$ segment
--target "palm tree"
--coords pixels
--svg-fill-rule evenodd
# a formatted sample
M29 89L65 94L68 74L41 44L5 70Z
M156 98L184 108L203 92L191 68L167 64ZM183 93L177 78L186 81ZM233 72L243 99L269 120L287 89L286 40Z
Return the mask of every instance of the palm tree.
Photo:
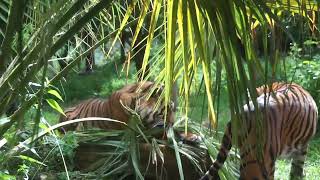
M85 57L102 44L113 38L112 47L118 39L122 30L135 24L132 48L137 44L137 40L144 23L148 21L147 25L148 34L144 50L142 69L142 78L147 71L147 65L152 63L163 68L157 76L156 81L165 83L165 100L169 102L174 82L180 82L180 93L185 97L184 112L188 117L188 109L190 90L197 82L203 82L207 96L209 117L212 126L216 127L218 122L217 115L222 73L226 73L227 86L231 116L236 124L241 122L237 115L242 111L243 102L249 102L248 91L251 97L256 97L255 89L258 81L268 83L270 79L267 72L268 62L278 62L272 59L277 56L270 56L271 60L261 64L253 48L252 26L260 25L265 33L265 37L268 30L270 21L277 23L278 27L286 31L275 13L275 7L285 8L300 7L286 1L276 3L252 0L242 1L235 0L201 1L196 0L140 1L136 0L128 1L127 7L120 24L116 27L111 25L117 17L112 13L122 4L115 0L93 1L78 0L72 1L44 0L40 1L26 0L4 0L0 5L1 24L0 75L0 115L5 114L5 108L16 101L20 100L20 106L0 127L0 137L4 137L13 128L21 128L24 114L37 103L37 116L35 120L35 132L37 132L44 98L51 88L50 84L62 78L81 58ZM67 66L47 80L51 57L81 31L92 18L97 18L112 30L106 34L103 30L97 42L78 56L70 61ZM155 57L150 60L150 54L152 43L159 33L164 39L164 43ZM308 11L310 2L302 1L301 11ZM135 8L140 8L138 16L132 16ZM50 101L52 105L59 110L58 103ZM239 39L244 50L244 55L239 48ZM36 89L30 86L35 82L39 85ZM152 76L152 72L146 76Z

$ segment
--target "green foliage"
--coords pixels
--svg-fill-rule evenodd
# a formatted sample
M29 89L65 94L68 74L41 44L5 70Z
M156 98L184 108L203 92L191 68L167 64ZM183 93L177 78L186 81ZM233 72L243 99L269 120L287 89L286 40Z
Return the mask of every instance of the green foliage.
M283 4L275 4L252 0L244 1L231 0L226 2L222 1L196 1L188 0L182 1L174 0L169 2L157 0L147 3L152 3L154 8L149 11L148 6L140 6L142 1L134 1L127 6L111 1L87 1L83 0L55 1L35 1L5 0L0 9L1 22L0 29L0 61L0 115L3 116L7 107L18 100L21 104L18 109L10 118L2 119L0 129L1 142L7 142L1 145L0 178L11 178L9 174L17 175L20 179L32 173L36 174L39 169L46 171L66 169L60 176L80 177L81 173L76 172L72 175L67 172L73 169L73 149L78 146L74 137L67 135L65 140L61 140L53 135L48 136L40 141L27 144L28 153L17 152L13 148L27 137L21 135L26 133L28 139L40 129L47 130L51 122L57 121L58 115L52 113L53 109L62 112L60 95L56 91L52 91L52 83L59 87L67 105L72 104L76 101L94 96L105 97L115 90L136 78L129 73L128 77L122 72L116 71L113 62L107 63L108 68L100 67L92 74L85 76L68 72L94 49L103 44L111 51L110 43L105 43L112 37L121 35L121 30L129 27L134 30L134 42L143 29L149 29L143 64L144 72L147 62L152 62L152 70L159 68L153 75L157 81L165 82L166 88L166 98L168 102L173 82L179 78L182 87L180 92L186 102L179 105L187 108L190 104L194 106L195 113L191 115L192 119L203 119L200 114L208 114L207 110L198 107L209 107L212 117L229 108L231 116L235 116L242 108L243 102L247 93L247 88L252 89L256 87L255 72L260 62L255 57L255 53L251 46L251 23L261 23L263 29L267 29L271 18L278 22L275 9L285 8ZM318 81L319 69L318 57L310 56L302 61L288 65L290 71L285 70L290 77L297 77L316 99L319 99L319 85ZM50 63L57 52L67 45L75 52L81 52L81 48L86 43L80 35L85 25L90 33L98 42L88 47L86 51L75 56L71 55L67 67L60 71ZM135 151L127 152L136 145L128 143L124 147L122 138L114 146L124 151L117 151L118 154L131 154L131 161L116 158L99 172L105 176L111 175L128 170L128 162L135 162L137 158ZM221 102L217 102L217 91L213 87L221 83L221 71L226 74L226 81ZM159 45L155 54L154 61L149 61L149 53L153 52L154 44L158 31L164 39L164 43ZM199 83L199 79L203 80L204 85L200 96L207 96L204 103L197 95L194 84ZM237 43L239 37L244 46L246 63L242 63ZM291 30L300 30L294 20L289 19L284 22L290 24ZM207 145L214 144L211 153L213 157L218 144L213 137ZM89 23L92 19L101 22L102 26L95 29ZM296 61L300 50L293 48L291 58ZM133 132L128 139L136 140L134 135L143 136L140 132ZM107 141L98 141L99 136L89 136L90 140L97 138L95 143L103 143ZM300 32L294 34L303 38L310 33ZM294 11L307 12L295 4ZM307 41L303 46L314 46L314 41ZM56 158L65 156L67 165L62 165L62 158ZM57 83L64 75L68 81ZM52 108L46 112L46 100ZM37 154L47 158L41 162ZM132 43L132 50L140 42ZM112 47L118 39L114 38L111 44ZM312 54L308 48L302 52ZM302 22L302 27L308 27L307 23ZM144 23L149 17L149 22L142 28ZM16 152L16 156L12 157L11 151ZM103 29L110 29L116 31L108 32ZM299 20L309 19L304 16ZM138 24L135 29L131 24ZM183 153L192 154L191 150ZM180 148L178 143L174 148ZM48 165L44 167L41 163ZM47 153L48 157L42 154ZM136 11L138 16L134 15ZM266 33L262 34L267 37Z
M37 171L42 170L39 172L43 171L48 172L52 171L59 172L64 169L63 161L67 162L67 169L72 170L75 166L74 162L75 148L78 147L78 142L76 137L74 133L68 133L61 138L55 135L50 135L40 141L38 147L36 147L36 150L41 158L41 160L47 166L37 166L36 171L29 173L37 173Z
M0 172L0 179L5 180L14 180L17 178L14 176L10 175L6 172L2 172L2 169Z
M35 177L39 177L47 172L54 173L60 173L64 169L73 170L74 166L74 159L75 149L78 145L77 139L74 133L68 133L61 138L55 135L56 134L51 134L40 140L36 144L33 148L27 148L28 150L20 153L20 155L15 157L11 157L9 161L2 165L5 167L11 167L7 169L8 173L20 178L25 177L33 178ZM26 146L30 146L30 144L26 144ZM31 132L28 136L30 137ZM64 165L67 164L67 167Z
M53 99L46 99L47 103L54 109L58 111L59 113L64 114L64 113L62 109L58 103Z
M307 90L312 96L315 100L316 104L320 104L320 54L317 54L313 55L308 53L305 55L301 55L302 51L306 51L304 49L300 48L296 44L291 47L291 51L288 56L284 59L286 66L287 71L286 72L286 77L282 76L282 78L289 82L294 82L299 84ZM309 45L313 45L313 43L306 43L306 45L308 44ZM311 47L307 46L307 49ZM310 41L305 41L308 42Z
M106 98L111 95L112 92L119 89L128 83L131 83L135 81L134 72L134 68L131 68L133 72L130 73L128 77L125 74L125 72L121 71L122 65L118 65L118 72L117 70L115 62L111 61L104 65L95 69L92 73L85 75L81 75L77 73L70 73L67 80L55 85L63 90L64 99L67 104L73 104L85 99L97 97Z
M209 127L208 118L208 111L207 106L206 95L202 92L198 93L195 93L190 96L190 102L189 107L190 113L189 111L189 116L192 122L196 122L201 123L206 127ZM219 103L219 111L215 112L217 113L218 123L217 130L221 131L225 131L224 130L226 124L230 119L230 113L228 107L229 107L227 94L226 89L222 87L221 89L221 93ZM183 116L183 110L182 112L180 107L179 111L178 116ZM181 101L183 100L179 99L181 103Z
M19 156L20 158L13 158L14 161L9 162L8 167L10 167L8 174L13 174L20 178L24 177L37 178L46 176L56 179L65 179L67 176L72 179L76 177L80 177L85 179L92 178L96 179L105 178L125 177L130 175L137 176L135 175L145 176L145 169L139 169L141 163L143 163L145 168L146 162L139 162L142 155L146 158L146 154L139 154L139 147L140 143L152 142L149 158L152 157L152 162L162 162L166 152L161 152L159 146L167 146L169 150L174 151L185 158L187 158L190 163L194 165L195 171L200 171L202 166L200 162L205 154L206 150L203 144L189 145L182 143L178 138L173 136L171 129L171 138L175 138L175 140L164 141L153 137L164 131L156 131L146 129L142 126L140 120L133 119L129 124L128 129L104 131L102 130L92 130L84 132L72 133L68 133L61 138L53 134L48 135L43 138L38 140L34 148L30 149ZM75 171L75 166L81 164L81 160L91 156L96 156L100 157L90 168L96 167L90 173L86 173ZM207 143L211 144L212 152L216 155L218 148L218 143L214 138L206 139ZM78 159L74 159L76 150L80 145L90 147L82 150L82 154L78 155ZM228 161L224 169L235 169L233 162ZM194 131L199 131L199 125L194 124L189 126ZM221 173L227 177L233 177L232 172L225 171ZM184 128L177 121L174 126L176 130ZM181 163L179 159L176 160L180 163L180 169L186 165ZM99 151L102 147L103 151ZM64 173L63 169L67 170ZM172 162L169 158L168 161Z
M35 127L33 132L37 133L45 93L50 84L57 79L62 76L63 72L59 72L50 80L47 79L47 72L50 58L65 44L77 34L80 29L106 7L110 6L110 1L95 2L77 1L56 2L36 3L32 1L22 1L12 0L8 2L9 8L4 10L8 15L4 26L1 26L1 37L0 58L2 62L0 65L0 89L2 93L0 97L0 116L4 114L8 106L21 100L21 105L10 118L10 121L4 124L0 128L0 136L3 137L13 129L15 124L19 124L19 129L24 124L23 117L30 108L34 106L37 108L36 118L34 118ZM30 96L29 90L32 83L41 85L33 91ZM57 104L52 99L51 104L57 109L61 111ZM79 12L84 12L82 7L86 4L89 8L84 14ZM79 60L87 53L82 53L77 59ZM70 63L68 68L75 63Z
M48 123L49 124L54 125L52 124L57 124L59 119L60 114L55 111L54 111L50 108L44 107L43 110L43 115L44 119L46 119ZM30 113L29 111L28 113Z

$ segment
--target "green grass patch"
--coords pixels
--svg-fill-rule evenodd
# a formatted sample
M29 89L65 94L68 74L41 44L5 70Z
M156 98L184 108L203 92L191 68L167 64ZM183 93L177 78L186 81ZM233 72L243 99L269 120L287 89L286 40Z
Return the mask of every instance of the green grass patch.
M320 176L320 148L319 144L320 142L320 135L318 135L311 141L309 145L309 149L307 155L307 157L304 168L305 175L305 179L308 180L318 180ZM276 166L275 179L288 180L289 180L289 176L291 165L291 161L289 160L278 160L276 164Z
M60 89L65 101L65 105L74 104L82 100L90 98L101 97L103 98L109 96L113 92L118 89L119 89L126 84L135 81L134 72L136 68L130 68L132 72L128 73L131 75L126 76L125 72L121 72L121 64L117 71L114 62L111 62L103 66L97 67L91 74L82 75L75 72L69 74L66 81L54 85Z

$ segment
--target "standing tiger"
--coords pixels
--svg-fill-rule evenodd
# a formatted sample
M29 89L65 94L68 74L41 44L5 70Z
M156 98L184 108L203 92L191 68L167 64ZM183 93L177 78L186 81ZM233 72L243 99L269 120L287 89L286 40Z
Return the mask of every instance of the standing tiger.
M303 167L307 152L308 142L315 133L318 113L317 107L311 95L299 85L292 83L273 83L272 86L264 86L257 88L257 103L263 129L263 140L257 138L257 133L261 133L257 127L257 120L252 101L244 107L244 133L238 132L238 141L237 146L239 147L241 160L240 171L240 179L251 180L270 179L274 179L275 163L277 157L281 157L292 158L290 178L303 178ZM231 130L231 122L229 122L225 131L220 149L218 154L216 160L205 175L201 178L202 180L211 179L220 179L218 173L227 157L232 145L232 137L234 137ZM262 157L259 151L258 145L262 145Z
M172 104L166 107L160 96L163 90L163 86L153 83L155 82L145 81L125 86L121 89L113 93L107 100L91 99L70 108L65 111L66 116L62 115L60 117L60 122L64 122L70 120L89 117L98 117L109 118L121 121L127 123L131 115L127 108L134 110L140 117L142 121L149 129L158 126L164 126L164 119L168 124L172 124L174 120L174 113ZM78 130L83 127L88 128L92 127L104 129L121 129L123 128L122 124L103 121L86 121L81 123L71 124L64 126L64 131L74 130ZM168 112L164 112L166 108Z

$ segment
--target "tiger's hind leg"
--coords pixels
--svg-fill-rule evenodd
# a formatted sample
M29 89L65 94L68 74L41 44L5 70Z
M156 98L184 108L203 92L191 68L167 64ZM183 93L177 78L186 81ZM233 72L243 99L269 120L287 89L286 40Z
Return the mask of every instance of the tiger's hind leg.
M299 149L297 152L293 153L292 158L290 174L290 179L293 180L304 179L304 176L303 169L306 158L307 150L308 146L306 145Z

